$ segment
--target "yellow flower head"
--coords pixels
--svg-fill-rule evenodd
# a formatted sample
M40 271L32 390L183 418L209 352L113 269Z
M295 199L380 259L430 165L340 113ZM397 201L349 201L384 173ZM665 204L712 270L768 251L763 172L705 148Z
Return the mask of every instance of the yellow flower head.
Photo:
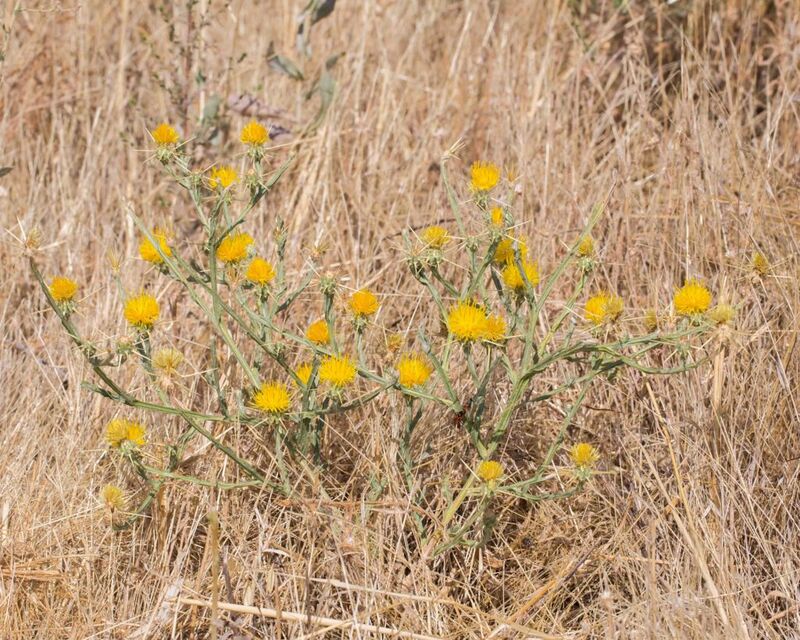
M428 227L423 230L421 235L423 240L428 247L436 249L440 249L449 242L450 238L447 230L443 227L434 225Z
M57 276L53 278L48 289L53 299L60 303L71 302L76 294L78 287L77 283L67 277Z
M308 328L306 332L306 338L315 344L322 345L328 344L330 337L328 325L325 320L319 320L312 323Z
M484 340L491 342L502 342L506 337L506 331L507 329L505 320L500 315L489 315L486 321Z
M178 134L173 127L166 123L160 123L155 129L150 132L153 139L157 145L163 147L177 144L180 139Z
M526 285L521 273L515 262L509 261L502 271L502 277L506 286L511 289L518 292L524 290ZM532 263L523 259L522 264L524 271L526 277L531 286L536 286L539 282L538 264L534 262Z
M683 316L695 316L703 313L709 309L712 298L710 291L696 279L692 278L686 281L683 287L677 290L674 296L673 301L674 307L677 314Z
M122 510L125 506L126 501L125 499L124 492L117 485L107 484L101 489L100 496L106 507L113 511Z
M758 252L753 254L751 263L754 271L757 275L763 277L769 274L771 266L768 260L762 253Z
M260 257L255 257L248 266L245 276L247 280L254 284L261 286L266 286L275 278L275 272L273 266L266 260Z
M226 189L238 181L238 174L236 170L229 166L222 166L213 168L209 181L209 185L212 190L222 189Z
M574 445L570 450L570 458L573 464L580 469L591 469L599 459L599 454L595 447L588 443L582 442Z
M418 356L406 355L401 358L397 366L399 384L405 387L414 387L423 385L428 379L432 371L426 360Z
M166 376L171 377L177 374L178 367L183 363L184 359L183 354L175 348L164 348L155 352L152 359L153 366L161 373Z
M651 333L656 331L659 326L659 321L658 314L656 309L648 309L645 313L643 322L646 330Z
M449 333L457 339L465 342L482 340L486 338L487 332L488 317L484 308L473 302L468 300L459 302L450 308L447 319L447 325Z
M377 298L373 293L366 289L362 289L353 293L349 301L349 305L352 312L357 318L365 318L373 315L377 312L379 305Z
M251 146L262 146L269 141L269 134L267 129L261 124L254 120L252 120L241 129L240 139L243 144Z
M503 467L501 463L491 460L483 460L478 466L476 472L479 478L485 483L496 482L503 474Z
M158 303L154 297L144 293L128 299L125 304L124 311L124 316L128 323L140 330L148 330L152 328L159 316L160 310Z
M313 369L312 364L304 363L297 367L295 371L296 376L299 378L304 385L308 385Z
M235 232L226 236L219 244L216 251L216 258L220 261L227 264L234 264L242 261L247 258L250 245L253 243L253 239L249 234L240 232Z
M620 297L605 291L601 291L588 299L585 306L585 319L597 326L607 323L614 322L621 314L624 307L623 301Z
M471 167L471 187L473 191L484 192L488 191L495 187L499 181L500 177L500 171L498 167L492 163L474 162Z
M505 226L504 213L501 207L494 207L490 212L490 218L491 224L495 227L502 229Z
M501 265L513 261L515 257L514 248L515 241L517 243L521 259L525 260L527 253L527 245L524 239L518 239L513 237L503 238L497 245L493 259L496 264Z
M708 317L716 324L721 325L728 324L735 317L736 311L730 304L721 303L717 305L709 312Z
M263 383L257 392L252 396L252 403L253 407L261 411L274 414L286 412L289 408L290 404L290 397L288 389L283 383L274 382Z
M135 446L143 446L145 443L145 426L125 419L114 419L106 426L106 442L113 448L120 448L124 443L128 442Z
M329 356L322 361L319 368L319 379L337 388L344 388L353 382L356 376L356 368L349 357L339 357Z
M584 236L581 240L578 245L577 252L578 256L587 258L591 257L594 253L594 244L593 240L591 236Z
M163 263L163 259L154 245L147 237L143 237L139 246L139 253L141 258L146 261L155 264L159 264ZM167 232L161 229L155 229L152 234L163 254L169 257L173 256L168 243L168 237Z

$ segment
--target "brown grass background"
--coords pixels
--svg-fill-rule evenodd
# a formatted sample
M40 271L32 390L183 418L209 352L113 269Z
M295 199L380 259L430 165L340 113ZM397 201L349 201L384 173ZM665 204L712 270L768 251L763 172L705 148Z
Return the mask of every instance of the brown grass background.
M209 598L213 549L208 542L206 513L217 507L221 521L222 601L340 619L339 629L222 610L218 635L225 638L389 637L357 626L356 621L442 638L800 638L797 360L800 54L800 14L792 1L656 2L576 2L525 0L342 1L312 32L312 76L332 53L344 53L332 71L338 89L323 124L311 137L281 136L274 164L295 149L299 156L279 188L247 223L266 252L275 215L281 213L291 229L289 268L297 271L311 245L326 242L325 264L349 287L368 285L385 295L371 349L380 362L386 332L413 333L432 311L402 267L399 231L450 217L439 179L439 158L458 138L465 141L450 169L461 181L473 159L494 160L520 175L516 215L543 270L556 262L598 201L609 201L596 235L603 262L596 281L624 295L631 319L647 307L665 304L686 275L698 275L739 310L734 330L703 345L714 362L680 377L648 379L630 373L596 385L569 436L593 441L602 451L601 471L582 496L533 508L505 504L495 538L486 548L424 558L415 539L406 490L393 462L402 404L390 398L330 427L327 443L333 463L325 483L333 505L299 475L296 501L253 491L226 494L170 483L149 516L127 532L113 533L96 494L109 481L137 484L105 451L101 429L117 408L80 387L91 376L45 306L26 268L18 238L37 226L43 234L39 259L47 276L68 273L82 283L79 325L98 344L111 344L126 332L106 259L109 249L125 257L122 280L131 291L150 283L159 294L166 316L156 340L182 348L191 367L176 394L196 395L207 342L186 302L136 258L137 235L125 211L129 206L151 223L171 223L182 243L197 242L191 209L150 159L146 129L166 118L197 139L196 164L242 160L236 134L246 117L232 109L227 98L246 93L264 105L264 120L296 132L314 115L320 101L266 66L268 44L292 56L298 0L199 2L188 45L186 3L84 1L80 4L5 0L0 71L0 164L14 169L0 180L2 357L0 370L0 638L206 638L210 610L178 603L175 597ZM474 459L447 417L430 412L421 424L415 447L430 447L421 482L435 489L446 475L455 483ZM520 412L501 458L512 473L535 460L558 426L566 398ZM231 471L199 443L194 471L214 478ZM199 117L216 95L224 104L216 135L206 136ZM749 261L756 250L770 258L770 275L754 277ZM367 505L370 479L388 483L379 505ZM135 388L145 387L132 365L119 373ZM231 434L231 443L244 449L257 434ZM153 434L173 433L177 424L149 422Z

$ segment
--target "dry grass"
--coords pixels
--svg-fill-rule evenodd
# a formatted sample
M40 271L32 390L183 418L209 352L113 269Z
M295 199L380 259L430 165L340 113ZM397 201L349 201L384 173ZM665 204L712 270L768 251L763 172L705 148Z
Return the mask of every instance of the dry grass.
M581 497L530 509L508 504L493 542L483 550L454 550L435 560L420 553L409 518L408 495L394 464L398 405L387 399L350 421L333 423L327 441L335 461L327 487L333 503L300 478L296 501L254 491L220 495L194 487L170 484L149 517L126 533L113 533L96 499L97 489L120 474L102 446L102 426L115 408L79 386L89 376L31 283L14 236L39 225L46 273L69 272L85 283L78 322L102 343L124 334L120 305L105 262L109 248L127 257L124 281L132 289L157 278L134 259L137 238L124 211L129 203L150 221L171 221L181 237L193 238L192 212L147 160L145 128L163 118L191 127L212 95L254 94L278 114L266 119L291 129L313 116L317 102L304 102L295 83L266 69L267 43L292 51L296 1L276 0L256 9L246 0L215 4L188 61L169 53L167 23L145 3L88 1L80 4L5 1L3 23L10 29L1 65L0 163L15 169L0 181L3 343L0 370L0 635L4 638L208 638L210 609L174 600L210 598L214 552L205 523L210 508L220 512L221 601L302 614L277 621L249 610L219 611L221 638L389 637L363 625L391 627L436 638L791 638L800 626L797 353L799 192L797 178L800 23L792 2L636 2L629 12L581 9L587 2L405 0L401 2L343 0L314 33L315 66L332 52L345 52L334 71L339 89L323 126L308 140L284 137L300 154L285 183L249 224L249 231L266 240L276 210L290 221L295 267L313 242L328 243L327 265L355 285L371 284L390 299L378 322L403 333L426 317L415 286L399 267L399 230L448 217L438 172L438 157L459 138L466 140L458 170L477 157L516 167L523 189L518 213L542 267L555 262L597 201L610 197L597 237L605 264L600 276L636 310L663 303L686 274L702 276L739 309L736 331L723 343L708 343L714 362L682 377L646 380L632 373L596 386L572 433L599 444L603 471ZM434 445L423 478L433 487L448 473L454 480L473 459L446 416L431 413L419 428ZM561 418L561 400L542 412L520 412L503 455L511 468L533 461ZM174 299L164 333L202 369L203 339ZM222 129L196 160L207 164L239 152L232 132ZM162 72L177 96L200 70L207 81L182 107L153 78ZM768 278L754 278L749 263L754 250L768 255L774 268ZM200 448L196 470L214 476L223 461ZM388 482L380 505L367 504L371 478ZM182 3L171 18L182 37L187 15ZM326 632L312 617L341 619L341 627ZM227 111L234 131L244 118Z

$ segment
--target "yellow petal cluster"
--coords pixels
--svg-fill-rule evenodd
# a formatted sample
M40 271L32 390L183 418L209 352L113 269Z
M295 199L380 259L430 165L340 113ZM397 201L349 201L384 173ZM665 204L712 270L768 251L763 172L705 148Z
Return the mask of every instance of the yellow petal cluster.
M505 332L505 322L500 316L490 316L483 307L472 301L463 300L450 308L447 318L447 325L449 333L458 340L465 342L485 340L495 342L503 339Z
M343 388L354 382L356 375L356 368L352 361L347 357L341 357L329 356L322 361L319 368L319 379L337 388Z
M441 249L449 242L450 238L448 231L443 227L435 225L427 227L423 230L421 236L427 247L435 249Z
M524 290L526 285L519 268L514 261L509 261L504 268L502 272L502 278L506 286L511 289L518 292ZM528 261L523 258L522 263L524 271L526 277L531 286L536 286L539 282L538 263Z
M242 261L247 258L250 245L253 245L253 239L249 234L241 232L235 232L226 236L220 243L216 251L216 258L220 261L227 264L234 264Z
M320 345L324 345L328 343L330 339L330 335L328 326L326 320L319 320L312 323L308 328L306 332L306 338L313 343Z
M487 483L493 482L499 479L503 474L503 467L501 463L491 460L483 460L478 466L476 472L479 478L483 481Z
M107 484L101 489L100 496L104 504L113 511L122 510L125 506L126 502L123 490L114 484Z
M106 442L113 448L117 448L122 447L123 443L128 442L135 446L143 446L145 443L145 427L138 423L125 419L114 419L107 424L106 431Z
M673 303L676 313L681 316L695 316L703 313L707 311L711 305L712 297L710 291L696 279L692 278L687 280L683 286L677 290L673 298Z
M620 297L605 291L601 291L588 299L585 306L585 319L597 326L608 323L614 322L621 314L624 307L624 303Z
M289 408L290 404L290 397L288 389L283 383L274 381L270 382L262 383L259 389L253 396L251 401L254 408L264 412L274 414L286 412Z
M304 385L308 384L313 370L312 365L307 363L304 363L297 367L295 371L296 376L299 378Z
M365 318L373 315L377 312L379 305L377 297L367 289L362 289L353 293L349 301L349 305L350 309L355 316L361 318Z
M243 144L250 146L262 146L269 141L269 134L267 129L263 125L253 119L241 129L240 139Z
M407 355L402 357L397 366L399 384L405 387L414 387L423 385L431 375L432 369L426 360L418 356Z
M162 123L150 132L153 139L158 146L168 146L177 144L180 138L176 130L170 125L166 123Z
M226 189L238 181L238 173L233 167L227 166L221 166L213 168L209 180L209 185L212 190L222 189Z
M471 187L473 191L484 192L488 191L495 187L499 181L500 177L500 171L498 167L492 163L474 162L471 167Z
M159 316L160 310L158 303L154 297L144 293L128 299L125 304L124 311L124 318L134 327L141 330L148 330L152 328Z
M580 469L589 469L593 467L599 458L599 454L595 447L588 443L582 442L574 445L570 450L570 458L573 464Z
M155 264L162 264L164 261L161 255L158 251L156 247L147 237L143 237L139 246L139 253L141 258L146 261ZM161 229L155 229L152 234L163 254L169 257L173 256L171 249L168 245L168 236L167 232Z
M525 260L527 253L527 245L525 240L521 238L516 238L511 236L502 239L497 245L493 259L495 264L502 265L514 261L515 257L514 249L515 241L518 246L521 258Z
M270 262L260 257L255 257L249 264L245 276L248 281L256 285L265 286L269 284L275 277L275 272L273 267Z
M52 280L48 288L51 295L56 302L64 303L72 301L77 292L78 286L76 282L68 278L60 276L56 276Z

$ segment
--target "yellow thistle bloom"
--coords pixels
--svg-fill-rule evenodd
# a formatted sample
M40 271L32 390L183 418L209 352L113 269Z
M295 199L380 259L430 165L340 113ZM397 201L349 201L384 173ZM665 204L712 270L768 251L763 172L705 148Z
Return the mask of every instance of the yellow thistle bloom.
M709 309L712 299L711 292L696 279L692 278L686 281L683 287L677 290L674 296L673 301L674 307L677 314L683 316L695 316L703 313Z
M499 181L500 177L500 171L498 167L491 163L474 162L471 167L471 187L473 191L484 192L488 191L495 187Z
M267 129L261 124L254 120L252 120L241 129L240 139L243 144L251 146L262 146L269 141L269 134Z
M578 256L587 258L592 256L594 253L594 244L593 240L591 236L584 236L581 240L578 245L577 252Z
M497 343L503 341L506 337L506 333L507 329L505 320L500 315L492 315L487 318L484 335L484 340Z
M507 287L515 291L520 291L524 289L526 285L521 273L515 262L509 261L502 272L502 277L504 282ZM539 282L538 264L534 262L532 263L523 259L522 264L524 271L526 277L531 286L536 286Z
M496 482L503 474L503 468L502 464L496 461L488 460L483 460L478 466L476 472L479 478L484 482L489 483Z
M648 309L645 313L643 322L645 327L647 331L652 333L658 329L659 325L659 321L657 311L654 309Z
M497 245L493 259L496 264L500 265L513 261L515 257L514 248L515 240L518 246L521 259L525 260L527 253L527 245L524 239L518 239L513 237L503 238Z
M164 262L156 247L147 237L143 237L139 246L139 253L141 258L146 261L155 264L160 264ZM169 257L173 256L168 243L168 239L167 232L161 229L155 229L152 234L163 254Z
M591 469L599 459L599 454L595 447L588 443L582 442L574 445L570 450L570 458L574 465L580 469Z
M178 143L180 139L178 134L173 127L166 123L160 123L155 129L150 132L153 139L158 146L165 146L174 145Z
M261 411L274 414L286 412L289 408L290 404L290 396L287 387L281 382L274 382L263 383L253 397L252 402L253 407Z
M272 264L260 257L255 257L248 266L245 276L247 280L256 285L265 286L269 284L275 277L275 272Z
M124 509L126 501L125 499L124 492L117 485L107 484L101 489L100 496L103 502L110 510L115 511Z
M429 248L440 249L449 242L450 238L448 231L443 227L434 225L428 227L422 231L422 239Z
M757 251L753 256L751 261L752 267L756 274L763 277L769 274L770 270L770 264L767 258L761 253Z
M145 426L125 419L114 419L107 424L106 431L106 440L109 445L114 448L120 448L125 442L129 442L135 446L143 446L145 443Z
M708 315L708 316L714 324L721 325L728 324L735 317L736 311L730 304L721 303L712 308Z
M362 289L352 294L349 301L349 305L351 310L356 317L365 318L373 315L377 312L379 305L377 298L373 293L366 289Z
M356 368L349 357L335 357L331 356L325 358L320 365L319 370L319 379L330 384L335 387L340 388L346 387L353 382L356 376Z
M76 282L68 278L60 276L55 276L48 288L53 299L60 303L66 303L72 301L77 292L78 286Z
M220 262L234 264L242 261L247 258L250 245L253 243L253 239L249 234L240 232L235 232L226 236L220 243L216 251L216 257Z
M585 319L597 326L607 323L614 322L621 314L624 307L623 301L620 297L605 291L601 291L588 299L585 306Z
M160 310L158 303L154 297L144 293L128 299L125 304L124 311L124 316L128 323L140 330L148 330L152 328L159 316Z
M312 323L308 328L306 332L306 338L315 344L322 345L328 344L330 337L329 329L325 320L319 320Z
M177 374L178 367L183 363L184 359L183 354L175 348L164 348L155 352L152 359L153 366L161 373L166 376L171 377Z
M312 364L304 363L297 367L295 371L296 376L299 378L304 385L308 385L313 369Z
M503 228L505 225L504 214L502 208L498 207L494 207L490 213L490 220L492 225L498 228Z
M468 342L486 339L487 333L488 317L486 312L482 307L475 303L470 301L461 301L450 308L447 319L447 326L450 334L459 340Z
M397 366L398 375L398 382L405 387L412 387L424 385L433 371L426 360L421 357L417 356L406 355L401 358Z
M209 185L212 190L222 189L226 189L238 181L238 174L236 170L229 166L222 166L213 168L209 181Z

